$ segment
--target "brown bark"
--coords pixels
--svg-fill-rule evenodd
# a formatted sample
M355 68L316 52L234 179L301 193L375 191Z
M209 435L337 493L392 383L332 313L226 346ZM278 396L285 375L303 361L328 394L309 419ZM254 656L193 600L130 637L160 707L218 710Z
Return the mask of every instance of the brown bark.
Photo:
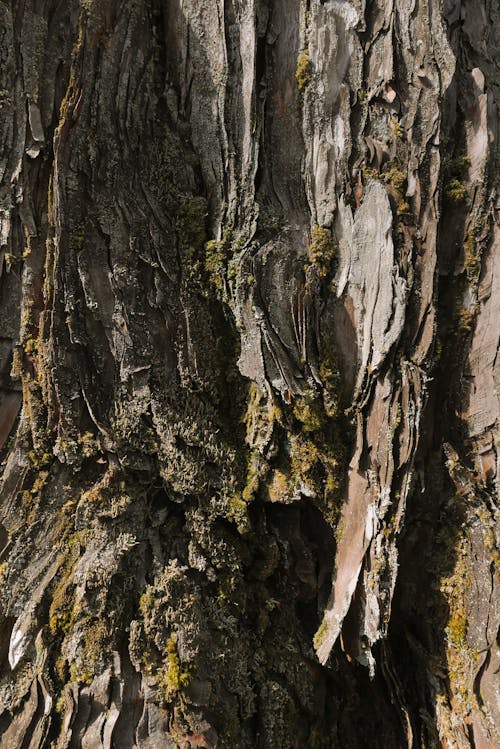
M0 738L1 747L169 748L492 747L498 744L498 384L500 205L498 195L499 9L491 0L366 2L362 0L13 0L0 3L0 299L0 441L3 463L0 503Z

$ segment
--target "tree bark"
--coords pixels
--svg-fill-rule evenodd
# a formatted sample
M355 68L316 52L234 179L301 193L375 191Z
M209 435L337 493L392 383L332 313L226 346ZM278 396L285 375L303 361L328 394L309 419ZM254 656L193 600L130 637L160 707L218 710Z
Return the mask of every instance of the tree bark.
M0 440L3 474L0 490L0 743L3 748L210 748L272 749L488 747L499 746L498 667L498 473L500 285L499 108L500 10L492 0L67 0L4 0L0 5L0 365Z

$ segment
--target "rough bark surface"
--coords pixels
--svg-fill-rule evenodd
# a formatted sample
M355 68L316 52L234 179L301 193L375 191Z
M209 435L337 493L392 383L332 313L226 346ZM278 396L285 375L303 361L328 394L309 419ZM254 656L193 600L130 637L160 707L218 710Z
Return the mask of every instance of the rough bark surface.
M3 470L0 492L0 744L4 749L237 747L241 749L499 747L498 476L499 460L500 208L499 194L500 10L492 0L5 0L0 3L0 441Z

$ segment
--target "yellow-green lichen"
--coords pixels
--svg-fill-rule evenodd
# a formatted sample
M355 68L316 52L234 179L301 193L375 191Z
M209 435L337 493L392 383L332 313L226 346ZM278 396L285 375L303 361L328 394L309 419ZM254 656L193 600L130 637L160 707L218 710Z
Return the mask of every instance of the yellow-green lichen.
M319 649L323 643L327 635L328 631L328 624L324 618L320 625L320 626L315 634L313 639L313 643L315 650Z
M64 564L60 579L53 591L49 612L49 627L52 635L67 634L71 629L73 621L73 590L71 584L71 577L75 560L73 556Z
M36 357L38 350L38 340L35 338L28 338L24 345L24 350L27 355L32 357Z
M322 279L333 270L332 266L336 256L337 252L336 244L332 236L330 229L316 225L312 229L310 248L309 246L309 260L318 269L318 274Z
M402 126L398 120L394 117L391 120L391 125L394 137L394 138L399 139L397 140L402 139L402 138L404 134L404 130Z
M77 438L77 442L81 450L83 457L88 458L93 457L98 451L98 444L91 432L86 432Z
M48 452L39 451L35 450L30 450L28 453L28 457L30 461L35 468L39 469L50 464L53 460L53 455Z
M166 701L169 701L179 693L185 690L191 682L194 668L192 664L182 664L177 648L175 635L171 635L169 639L165 650L166 662L161 671L158 681L159 686L163 688Z
M406 176L401 167L399 163L395 162L388 166L388 168L382 172L382 176L385 183L390 185L398 191L403 191L406 181Z
M232 227L227 227L221 240L209 240L204 246L204 269L208 277L210 284L216 295L220 300L224 300L226 295L227 283L230 273L228 267L233 250L233 246ZM235 241L235 247L240 245Z
M79 613L79 608L75 607L74 596L73 573L75 565L80 557L87 538L87 531L71 532L71 525L68 526L69 513L72 509L66 506L61 510L56 520L54 528L54 537L57 538L63 550L58 559L59 569L54 582L50 598L49 615L49 629L52 636L63 637L73 630L75 618Z
M112 634L110 630L109 624L103 617L96 620L92 619L86 620L84 624L83 643L83 649L80 657L81 667L74 672L77 681L81 683L91 683L94 677L99 671L99 667L102 663L107 653L109 653Z
M405 198L406 176L398 160L393 160L385 165L384 169L380 172L366 165L362 169L364 180L377 180L385 184L389 195L396 210L396 216L398 219L398 225L401 219L407 220L411 214L411 207ZM402 227L396 226L396 231Z
M307 48L304 48L299 55L295 75L297 86L299 93L303 93L304 90L310 82L311 78L311 64L309 56L309 52Z

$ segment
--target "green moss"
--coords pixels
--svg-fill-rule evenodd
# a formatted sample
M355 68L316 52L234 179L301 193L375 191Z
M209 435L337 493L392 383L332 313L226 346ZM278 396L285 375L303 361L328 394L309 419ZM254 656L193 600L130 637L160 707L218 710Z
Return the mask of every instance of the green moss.
M28 457L34 468L39 469L50 465L54 458L52 454L48 452L39 451L35 450L30 450L28 453Z
M80 669L76 663L73 661L70 665L70 678L71 682L84 686L88 686L92 683L93 679L93 675L89 670L85 669Z
M147 586L145 591L141 596L139 602L140 609L144 619L150 615L154 608L155 599L153 586Z
M74 586L72 582L72 578L74 567L82 553L87 535L86 531L71 532L68 526L68 511L72 512L67 502L55 523L55 535L59 540L63 550L58 559L59 567L52 591L49 612L49 630L53 636L63 636L72 630L76 616L79 612L74 605Z
M390 426L390 433L393 438L401 423L402 416L402 412L401 403L398 403L397 406L396 413L392 422Z
M462 646L466 642L467 630L467 617L465 609L462 606L453 611L448 622L447 628L448 638L451 643L456 647Z
M77 458L79 450L77 441L73 439L64 439L59 437L55 440L54 447L54 452L61 460L68 461L68 460L73 461Z
M292 475L306 481L312 477L310 475L315 467L322 463L322 456L321 451L315 443L306 435L292 435L290 439L291 469Z
M246 502L250 502L258 490L261 481L269 471L269 466L265 456L266 448L272 438L276 423L283 417L280 409L267 394L264 393L252 382L249 387L246 413L244 419L246 426L246 442L249 448L246 469L246 475L242 492L242 499Z
M64 693L57 698L55 705L55 710L58 715L63 715L66 711L66 699Z
M460 205L467 199L467 191L463 184L467 178L470 165L470 159L463 155L444 161L443 166L443 172L445 185L444 190L444 202L449 206Z
M99 671L99 666L103 661L107 653L110 652L110 647L112 636L108 623L105 619L98 619L96 620L90 620L85 623L83 652L81 656L81 660L83 668L79 675L79 680L89 683Z
M480 248L478 242L478 237L481 230L481 224L479 222L469 229L466 240L464 244L464 267L469 284L475 284L478 282L481 268L481 259Z
M392 118L391 120L391 124L394 137L398 140L402 139L402 138L404 134L404 130L402 126L396 118Z
M500 568L500 550L498 549L495 531L495 521L488 510L483 506L476 512L481 524L483 531L483 543L485 551L490 555L493 565L494 572L498 572Z
M410 204L406 198L407 183L406 172L404 171L399 159L394 159L383 166L383 171L379 172L369 167L363 167L363 175L365 180L371 180L376 179L386 186L387 193L392 207L394 219L393 224L393 240L396 247L400 248L407 244L409 235L408 230L404 227L414 227L415 221Z
M211 285L217 297L222 301L225 297L227 280L228 276L228 264L231 257L232 237L232 229L230 226L225 232L221 241L211 240L204 245L204 269L208 276Z
M291 436L290 441L291 485L305 484L313 491L318 505L322 510L326 518L334 527L338 520L346 469L346 450L339 442L336 434L330 428L313 435L305 433Z
M267 444L272 434L275 422L279 422L282 417L281 411L274 401L261 391L254 383L250 383L248 394L247 408L244 420L246 427L246 442L250 447L259 449L263 444Z
M308 391L304 396L295 400L293 407L293 413L295 417L301 423L303 432L315 432L321 430L324 425L325 417L321 404L312 391Z
M387 169L382 173L382 177L386 184L390 184L394 189L400 192L403 191L406 183L406 177L398 162L391 162Z
M31 491L30 489L32 495L40 495L46 484L49 474L47 471L40 471L37 475L32 486Z
M462 155L445 161L443 165L443 170L446 177L450 178L454 178L458 180L463 180L467 178L469 168L471 164L470 159L466 156Z
M401 216L406 215L410 213L410 206L408 202L403 199L398 200L397 208L397 212L398 216Z
M406 176L398 160L394 160L386 164L382 172L380 172L368 166L363 166L362 171L365 180L378 180L390 188L388 191L394 202L398 216L402 216L410 213L410 207L404 197L406 186Z
M73 622L73 591L70 585L70 580L74 563L74 559L67 562L63 569L62 575L52 594L52 598L49 610L49 627L52 635L66 634L71 630Z
M165 698L168 702L179 693L185 690L191 682L194 669L193 664L183 665L181 662L177 649L175 636L171 635L169 639L165 650L166 662L159 679L159 684L164 690Z
M154 586L148 586L140 599L139 604L143 622L138 643L140 650L140 656L146 672L153 678L166 701L170 701L189 686L194 672L194 665L182 662L178 651L176 634L172 633L168 639L162 653L161 646L155 636L157 622L164 604L161 593L158 598ZM174 579L170 579L170 593L173 593L176 584Z
M364 181L377 180L380 178L380 173L375 169L366 165L362 165L362 172Z
M227 518L231 521L235 523L240 533L242 533L250 529L250 524L248 516L248 506L246 501L235 494L228 499L228 505Z
M270 472L271 482L268 491L279 501L285 501L302 485L306 485L330 524L335 528L338 523L350 456L352 439L352 428L341 407L340 394L341 383L333 341L323 341L320 353L319 372L323 386L322 397L317 397L312 390L292 402L290 412L296 422L288 424L289 449L277 469Z
M441 579L440 589L448 605L449 614L446 629L447 640L446 657L451 695L457 699L456 710L464 716L468 714L475 703L474 686L474 676L476 672L478 660L477 651L470 646L467 638L468 626L468 616L467 599L472 584L470 558L472 551L470 540L466 531L456 538L453 527L448 527L441 532L439 541L442 546L446 559L455 561L451 570L446 563L446 573Z
M203 247L207 237L208 201L204 195L194 194L191 188L191 180L186 177L193 172L182 168L186 163L193 167L193 171L197 172L198 162L196 155L187 144L189 133L189 124L178 121L177 126L178 133L167 131L161 123L157 123L149 151L148 161L149 165L149 185L152 193L158 202L165 206L176 237L179 250L183 257L183 268L184 278L192 283L201 284Z
M29 453L29 457L31 461L36 468L49 464L53 459L52 452L53 436L51 431L47 427L48 416L46 403L44 399L44 393L38 377L32 377L30 373L23 371L22 376L23 407L24 413L28 420L31 432L32 449Z
M94 436L91 432L86 432L77 438L77 443L82 453L83 457L88 458L92 457L96 455L98 451L98 444Z
M331 231L327 228L316 225L312 229L311 242L309 249L309 260L318 269L318 274L322 279L333 270L332 266L337 254L337 249L336 244L332 237Z
M24 350L27 355L31 357L36 357L38 350L38 340L35 338L28 338L24 345Z
M299 93L303 93L304 90L310 82L311 78L311 64L308 49L304 47L299 56L295 75L297 86Z
M340 403L341 376L337 361L336 347L332 339L328 338L323 341L320 361L319 364L319 373L324 389L324 406L327 416L335 418L341 416Z
M466 200L467 192L464 185L456 178L449 181L446 185L444 191L444 195L445 203L449 205L457 205L461 204Z
M247 443L250 449L246 479L242 492L234 497L234 516L238 517L239 512L244 510L244 503L250 502L259 490L269 502L286 503L306 486L329 522L335 527L338 521L350 450L351 432L345 424L346 418L340 407L340 378L333 344L325 342L320 353L319 371L323 386L322 391L317 394L311 389L301 396L288 400L279 410L267 396L254 386L250 387L246 418L247 432ZM267 457L267 448L280 433L283 428L287 434L286 446L271 457Z
M227 254L227 249L224 243L219 241L211 240L205 244L205 270L209 277L211 283L218 294L222 295L224 291L225 285L226 266L228 257Z

